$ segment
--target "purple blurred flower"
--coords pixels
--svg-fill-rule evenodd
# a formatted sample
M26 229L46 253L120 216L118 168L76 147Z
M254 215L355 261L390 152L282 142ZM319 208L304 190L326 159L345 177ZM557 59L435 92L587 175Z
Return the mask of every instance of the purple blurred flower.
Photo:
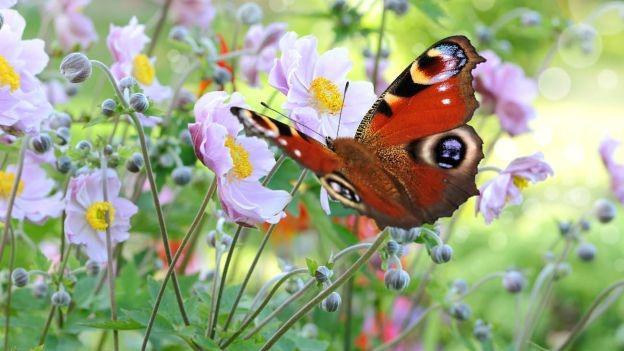
M154 65L154 58L150 58L142 52L145 46L150 40L145 33L145 26L138 23L137 17L132 17L128 25L123 27L111 25L107 41L107 45L114 61L111 70L114 76L118 81L126 77L130 76L134 77L144 91L147 96L156 102L160 102L171 97L172 93L171 88L161 85L156 76Z
M252 54L241 57L240 62L241 71L244 77L251 86L259 86L258 77L260 72L269 72L273 66L278 49L278 45L280 38L284 35L287 24L275 22L265 27L259 24L250 27L245 38L244 47L245 50L250 50Z
M347 81L346 76L352 65L345 48L334 48L320 55L317 52L317 39L311 36L306 36L298 39L294 32L289 32L283 36L280 42L281 57L277 59L269 74L269 83L288 97L283 107L290 112L290 118L308 127L302 130L324 143L324 139L310 132L308 128L322 135L333 138L337 136L339 115L342 109L342 118L340 128L340 137L353 137L361 120L376 99L371 82L351 81L343 104L343 96L345 85Z
M381 95L389 85L389 81L388 83L383 76L383 72L387 69L389 65L389 61L385 58L381 58L379 62L377 76L375 80L373 78L374 70L375 56L365 57L364 62L365 67L366 75L370 81L375 81L375 95Z
M44 86L48 102L54 106L58 104L63 104L68 102L69 98L66 92L65 86L62 83L55 79L45 82Z
M496 114L499 119L502 129L513 136L530 131L528 122L535 117L535 111L532 104L537 95L537 87L535 81L527 77L521 67L511 63L502 63L499 57L491 51L481 53L488 61L477 66L473 72L475 78L474 85L477 92L481 94L481 106L485 109Z
M43 120L47 118L52 111L52 107L48 102L41 82L36 77L45 67L48 62L48 57L44 50L44 42L38 39L28 40L22 40L22 36L25 26L25 19L15 11L10 9L5 9L0 11L4 19L4 23L0 31L0 126L3 127L0 135L7 131L13 134L22 132L31 133L36 133L39 129Z
M113 245L127 240L129 236L130 219L139 209L129 200L119 197L121 183L116 173L109 169L106 176L107 184L107 201L104 201L103 190L103 179L101 170L96 170L89 174L83 174L71 179L66 200L66 211L67 215L64 225L68 241L74 244L85 245L86 252L90 259L99 263L107 261L106 238L106 230L109 225L105 220L107 213L110 220L110 232Z
M53 16L55 28L58 40L63 50L68 51L87 48L98 39L97 34L91 19L83 14L82 11L92 0L54 0L47 3L46 10L49 15Z
M207 29L211 24L216 14L216 10L211 0L173 0L171 7L171 11L173 15L175 23L186 26L191 26L196 25L203 29Z
M40 224L44 222L49 218L55 218L60 216L63 206L61 199L63 195L58 192L50 194L55 187L55 182L47 176L46 172L41 167L38 162L33 161L27 154L12 213L12 218L20 220L26 219L34 223ZM4 222L7 209L9 197L11 193L16 173L16 165L9 165L5 171L0 171L0 219Z
M616 162L614 155L621 142L618 141L610 137L606 137L601 143L599 148L599 152L603 162L610 176L611 182L611 188L614 194L619 201L624 205L624 164Z
M10 8L13 6L17 3L17 0L0 0L0 9L3 9Z
M237 134L242 130L242 126L229 110L231 106L245 107L245 103L239 93L234 93L230 98L226 92L218 91L208 93L201 97L195 105L195 114L196 122L189 125L189 128L197 157L203 164L215 172L218 182L218 191L222 207L228 220L253 225L263 222L275 223L285 216L283 210L290 200L290 196L287 192L268 189L261 184L259 180L267 174L275 164L275 159L264 140L254 137L249 137Z
M537 153L530 156L518 158L514 160L503 170L496 177L485 184L480 189L480 194L477 200L477 212L482 214L488 224L494 219L498 217L506 204L516 205L522 203L522 195L521 191L531 183L536 183L544 180L549 176L553 176L553 171L549 164L545 162L541 153Z

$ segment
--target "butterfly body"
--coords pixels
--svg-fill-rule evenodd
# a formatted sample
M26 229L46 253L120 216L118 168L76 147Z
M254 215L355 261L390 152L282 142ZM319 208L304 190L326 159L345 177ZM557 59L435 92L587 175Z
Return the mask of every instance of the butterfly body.
M248 132L270 139L292 158L315 173L331 197L367 216L374 218L380 227L391 226L409 228L433 222L440 217L449 216L470 197L478 193L474 180L479 162L483 157L481 140L472 127L465 125L478 105L474 95L471 72L476 64L483 61L465 37L457 36L441 40L411 63L376 101L362 121L354 138L336 138L327 142L327 146L293 127L273 119L242 108L232 108L232 113L240 119Z

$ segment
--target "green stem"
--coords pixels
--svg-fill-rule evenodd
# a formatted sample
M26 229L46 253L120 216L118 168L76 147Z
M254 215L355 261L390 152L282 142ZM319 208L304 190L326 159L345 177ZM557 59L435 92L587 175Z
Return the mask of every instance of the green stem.
M378 38L374 64L373 69L372 82L375 90L376 90L377 76L378 74L381 55L383 38L385 30L387 14L386 6L385 5L385 1L381 1L382 7L383 8L382 13L381 23L379 29L379 34Z
M117 308L115 294L115 274L113 266L113 255L112 240L110 231L111 219L108 210L105 214L106 230L105 228L106 238L107 264L107 273L109 289L109 297L111 312L111 321L114 322L117 320ZM103 196L103 201L108 202L107 170L108 170L106 157L101 157L102 186ZM113 331L113 343L115 351L119 351L119 331L115 328Z
M222 254L221 249L218 243L216 243L215 252L215 264L214 273L212 278L211 301L209 314L208 319L208 325L205 334L207 337L213 329L213 323L216 323L216 318L213 318L216 308L216 300L214 297L218 294L218 290L220 277L219 273L221 264Z
M165 23L170 7L172 3L172 0L166 0L161 9L159 18L152 36L150 44L146 53L147 56L151 56L155 48Z
M49 313L41 336L40 336L38 345L42 345L45 343L45 339L47 335L49 328L51 324L56 311L56 307L57 306L53 305L52 306Z
M353 275L358 271L360 267L366 263L382 244L389 235L389 231L383 230L365 253L340 276L331 284L302 307L277 330L267 341L262 347L260 351L267 351L298 321L303 317L313 308L349 279Z

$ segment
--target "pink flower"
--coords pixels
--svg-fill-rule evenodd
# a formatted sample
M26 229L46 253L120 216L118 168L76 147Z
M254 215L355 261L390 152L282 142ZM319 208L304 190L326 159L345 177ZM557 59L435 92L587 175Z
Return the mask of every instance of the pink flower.
M138 210L134 204L126 199L119 197L121 183L115 171L109 169L106 176L107 186L107 201L104 200L102 171L96 170L89 174L83 174L71 179L66 200L66 217L64 225L68 241L74 244L85 245L86 252L90 259L100 263L107 261L106 238L106 229L110 226L110 234L113 245L127 240L129 236L130 219ZM110 219L110 224L105 219L107 214Z
M46 9L49 14L53 16L55 29L60 46L66 51L88 48L98 37L92 21L89 17L85 16L82 11L92 0L53 0L48 3Z
M330 50L320 55L317 52L317 39L311 36L302 37L298 39L295 33L289 32L282 37L279 44L282 54L269 73L269 83L288 97L283 107L290 112L291 118L305 126L302 130L321 142L325 142L324 138L317 136L314 132L324 136L333 138L337 136L339 116L342 109L342 116L340 127L340 137L353 137L361 120L376 99L371 82L351 81L345 97L344 90L347 81L346 77L352 65L346 49L338 48Z
M60 216L63 206L61 199L63 195L59 192L52 193L55 187L55 182L49 178L39 163L33 160L27 154L12 212L12 218L20 220L26 219L34 223L40 224L44 222L49 218L55 218ZM0 219L5 222L5 218L9 199L15 179L17 169L15 165L9 165L5 171L0 171Z
M481 54L488 60L484 63L477 66L473 72L475 78L474 85L477 92L481 94L481 104L483 108L494 113L498 116L502 129L513 136L521 134L529 131L528 122L535 117L535 111L532 104L537 95L537 89L535 81L527 77L521 67L511 63L502 63L499 57L491 51L487 51Z
M187 26L191 26L196 25L203 29L207 29L211 24L216 14L216 10L213 5L211 0L174 0L171 6L171 11L173 15L175 23Z
M52 106L48 103L42 83L36 77L45 67L48 62L48 57L44 50L44 42L38 39L28 40L22 40L22 36L25 26L25 19L15 11L10 9L5 9L0 11L4 19L4 23L0 31L0 126L3 130L0 135L7 131L12 134L17 134L22 132L34 134L39 130L43 120L47 118L52 111Z
M130 76L135 78L148 97L157 102L163 101L171 97L172 93L170 88L161 85L156 76L154 65L154 58L150 58L142 52L145 46L150 40L145 33L145 26L139 24L137 18L133 16L128 25L123 27L111 25L107 41L108 48L113 58L114 62L111 67L111 71L117 80Z
M65 86L57 80L53 79L45 83L44 86L46 93L47 98L50 104L54 106L58 104L63 104L68 102L69 98L66 92Z
M616 149L620 146L620 142L610 137L606 137L600 144L599 152L603 162L610 176L611 182L611 188L614 194L623 205L624 203L624 164L616 162L614 156Z
M375 79L373 78L375 61L375 55L368 55L364 60L366 75L370 81L375 82L375 94L380 95L390 85L383 76L383 72L388 68L389 62L387 58L381 58L379 61L377 76Z
M287 24L275 22L265 27L259 24L250 27L245 38L244 49L250 50L253 54L243 56L240 60L240 65L243 76L251 86L259 86L258 77L260 72L269 72L273 65L277 53L279 40L284 35Z
M290 196L286 191L268 189L260 183L260 179L268 174L275 164L274 156L264 140L237 134L242 130L242 126L229 110L231 106L245 106L242 97L235 92L230 98L227 93L219 91L207 93L198 100L195 106L195 114L196 122L189 125L189 128L197 157L206 166L215 172L218 182L218 191L222 207L228 220L253 225L263 222L276 223L285 216L283 210L290 200Z
M60 250L59 245L55 242L45 240L41 242L40 241L39 247L41 251L47 259L51 261L51 263L56 264L60 262Z
M518 158L514 160L503 170L496 177L485 184L480 189L480 194L477 200L477 211L483 214L487 224L491 223L493 219L499 216L506 204L516 205L522 203L522 195L521 191L531 183L536 183L544 180L549 176L553 176L553 171L549 164L545 162L541 153L537 153L530 156Z

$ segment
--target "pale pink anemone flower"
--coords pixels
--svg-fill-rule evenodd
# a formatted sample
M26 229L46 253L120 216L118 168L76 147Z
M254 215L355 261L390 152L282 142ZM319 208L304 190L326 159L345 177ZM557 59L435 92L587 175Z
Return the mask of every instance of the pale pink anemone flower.
M3 134L17 134L24 133L35 134L39 131L41 124L52 112L52 107L47 100L45 89L36 75L42 72L48 62L48 57L44 49L44 41L37 39L23 40L22 35L26 24L24 19L17 11L10 9L2 9L0 13L5 20L0 32L0 135L4 135L2 140L9 140L12 138Z
M128 25L120 27L111 24L109 34L107 38L107 46L113 58L114 62L111 67L112 74L118 81L126 77L130 76L134 77L148 97L156 102L161 102L171 97L172 93L171 88L161 85L157 78L154 63L155 59L149 57L143 53L146 44L150 41L149 37L145 34L145 26L138 23L137 17L132 17Z
M378 66L377 76L374 80L373 76L374 74L375 56L371 55L364 58L364 62L366 75L370 81L374 82L375 92L378 96L382 94L386 89L389 85L389 83L384 77L384 73L389 66L389 62L387 58L380 58Z
M244 43L244 49L249 50L252 54L245 55L240 58L240 66L242 75L250 86L259 87L259 75L261 72L268 73L273 66L277 54L279 41L284 34L288 24L277 22L265 26L257 24L250 27L246 35Z
M242 107L246 106L240 94L235 93L230 97L223 90L205 94L196 103L194 112L196 122L188 125L196 155L200 161L214 172L218 182L218 193L224 213L229 221L254 225L264 222L276 223L285 216L284 209L291 199L288 192L281 190L272 190L261 185L260 179L267 175L275 164L274 156L264 139L239 135L243 127L230 112L230 107L235 106Z
M173 0L171 6L171 10L174 22L177 24L189 27L195 25L203 29L209 28L216 15L216 10L211 0Z
M82 13L83 10L92 0L54 0L47 3L46 10L48 15L52 16L58 41L62 49L67 52L77 50L86 49L98 39L97 33L91 19Z
M17 191L11 217L20 221L25 220L38 224L44 223L47 219L59 217L63 208L62 195L59 191L54 191L56 187L55 181L48 177L44 170L37 161L33 160L27 154ZM5 221L9 201L16 175L17 169L16 165L8 165L5 171L0 171L0 220Z
M599 148L599 152L603 163L608 171L610 178L611 188L614 194L619 201L624 205L624 163L618 163L615 159L615 154L618 147L620 146L621 142L607 136L602 141Z
M532 155L515 159L493 179L489 181L480 188L480 194L477 200L476 211L484 216L486 223L490 224L495 218L498 218L503 209L507 204L516 205L521 203L523 199L521 191L527 187L530 183L536 183L544 180L549 176L555 174L549 164L545 162L542 153L536 153Z
M101 170L95 170L91 173L78 175L70 180L66 202L66 217L64 225L68 242L79 245L84 245L88 256L91 260L101 263L107 261L106 237L106 229L109 228L111 239L113 245L129 239L130 219L139 210L132 202L119 196L121 183L115 171L108 169L106 174L107 188L107 201L104 201L103 182L103 175ZM106 219L107 213L110 220L110 229Z
M475 90L481 95L481 105L483 109L494 114L498 117L502 129L512 136L518 135L530 131L528 123L537 116L532 105L537 95L537 86L534 80L526 76L522 68L512 63L502 63L500 58L490 51L480 53L487 61L477 66L473 72L475 78L474 83Z

